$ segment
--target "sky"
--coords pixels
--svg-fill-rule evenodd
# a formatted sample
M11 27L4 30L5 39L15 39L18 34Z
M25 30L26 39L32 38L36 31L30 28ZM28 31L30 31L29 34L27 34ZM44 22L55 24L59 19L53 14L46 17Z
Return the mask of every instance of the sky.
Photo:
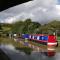
M58 0L58 4L60 4L60 0Z
M5 10L1 12L0 13L0 22L3 23L12 23L16 21L23 20L28 19L26 18L30 18L33 20L31 21L40 22L42 24L43 24L47 23L53 20L59 20L60 22L60 0L34 0L21 4L15 6Z

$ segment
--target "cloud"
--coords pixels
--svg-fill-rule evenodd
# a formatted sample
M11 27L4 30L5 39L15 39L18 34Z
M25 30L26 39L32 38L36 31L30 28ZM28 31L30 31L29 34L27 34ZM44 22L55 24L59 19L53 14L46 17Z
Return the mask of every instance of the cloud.
M34 21L36 21L44 24L45 23L46 23L53 20L54 19L60 19L59 16L60 18L60 5L57 5L58 1L56 0L35 0L31 1L18 5L8 9L1 12L0 13L0 19L1 23L2 21L6 23L7 21L7 23L11 23L17 21L17 20L21 20L25 19L30 18Z
M60 5L56 5L56 7L58 15L60 15Z

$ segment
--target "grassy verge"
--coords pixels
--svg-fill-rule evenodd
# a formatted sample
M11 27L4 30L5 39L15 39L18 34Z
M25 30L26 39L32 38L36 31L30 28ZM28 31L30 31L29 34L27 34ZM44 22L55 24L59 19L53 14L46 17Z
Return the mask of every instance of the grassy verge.
M57 39L58 43L58 47L56 47L56 52L59 52L60 54L60 36L58 36Z
M56 47L56 52L59 52L60 54L60 42L58 42L58 47Z
M19 42L15 42L13 39L7 38L2 38L1 36L0 40L0 44L11 44L16 47L20 47L21 44Z

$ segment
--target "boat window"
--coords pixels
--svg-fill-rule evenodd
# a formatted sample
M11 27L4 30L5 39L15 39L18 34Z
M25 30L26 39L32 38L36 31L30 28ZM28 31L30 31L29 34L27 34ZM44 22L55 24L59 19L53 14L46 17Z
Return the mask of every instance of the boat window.
M34 39L37 39L37 36L34 36Z
M39 40L48 40L48 36L41 36L40 35Z
M40 35L39 40L42 40L42 36L41 37Z

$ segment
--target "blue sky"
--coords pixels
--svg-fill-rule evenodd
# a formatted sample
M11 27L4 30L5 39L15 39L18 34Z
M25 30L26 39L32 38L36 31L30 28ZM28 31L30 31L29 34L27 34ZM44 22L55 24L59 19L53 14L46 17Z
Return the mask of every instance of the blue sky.
M58 0L58 4L60 5L60 0Z
M60 20L60 5L57 5L60 4L60 0L33 0L33 1L30 1L10 8L1 12L0 12L0 22L4 22L4 23L11 23L19 20L24 20L28 18L31 18L32 19L32 21L36 21L37 22L43 23L43 24L51 21L56 19ZM59 3L57 4L57 3Z

